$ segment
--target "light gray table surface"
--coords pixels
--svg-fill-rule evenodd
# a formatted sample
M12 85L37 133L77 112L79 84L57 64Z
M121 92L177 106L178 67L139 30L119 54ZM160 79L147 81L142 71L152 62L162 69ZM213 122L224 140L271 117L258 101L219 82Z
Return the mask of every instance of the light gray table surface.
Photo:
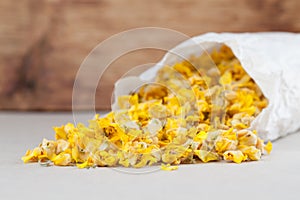
M67 122L73 122L72 113L34 113L0 112L0 156L1 160L0 169L0 199L85 199L170 199L240 199L264 199L300 199L300 134L296 133L274 142L274 149L270 156L264 156L261 161L238 164L226 163L215 163L188 165L181 165L178 170L170 172L158 170L154 167L140 170L131 169L113 168L78 169L74 167L42 167L37 164L22 164L21 157L27 149L32 148L39 144L43 138L54 139L54 134L51 126L59 126ZM90 115L85 113L76 115L82 121L89 119Z

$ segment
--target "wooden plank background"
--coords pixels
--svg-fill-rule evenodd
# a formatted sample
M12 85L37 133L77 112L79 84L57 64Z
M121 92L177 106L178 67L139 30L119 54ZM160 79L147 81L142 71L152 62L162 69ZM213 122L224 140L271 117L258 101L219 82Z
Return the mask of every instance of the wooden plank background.
M14 1L0 0L0 109L5 110L71 110L72 88L76 73L82 61L93 48L99 43L112 35L132 28L149 26L170 28L191 36L207 32L244 32L267 31L283 31L300 32L300 0L294 0L184 0L154 0L148 1L132 0L30 0ZM129 69L134 66L145 63L157 62L165 52L152 50L134 52L122 57L112 64L108 71L106 71L97 90L96 100L98 109L106 109L110 107L110 100L113 83ZM84 105L81 109L88 109Z

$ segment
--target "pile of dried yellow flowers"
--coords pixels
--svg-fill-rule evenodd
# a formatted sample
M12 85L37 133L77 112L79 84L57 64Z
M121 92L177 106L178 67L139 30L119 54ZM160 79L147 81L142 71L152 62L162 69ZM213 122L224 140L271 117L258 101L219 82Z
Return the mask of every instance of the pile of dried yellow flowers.
M219 50L215 50L209 55L193 56L188 60L177 63L173 66L165 66L158 72L155 84L144 85L130 95L118 97L119 110L111 112L100 118L98 114L90 121L88 127L82 124L74 125L69 123L60 127L55 127L55 141L44 139L40 145L32 150L28 150L22 158L24 162L39 162L45 165L52 164L62 166L76 165L80 168L108 166L119 166L140 168L149 165L161 164L161 168L165 170L175 170L178 164L217 161L223 160L238 163L245 161L259 160L263 154L270 153L272 146L271 141L265 144L263 140L259 138L255 130L248 130L252 120L269 104L257 85L243 69L240 63L228 47L222 46Z

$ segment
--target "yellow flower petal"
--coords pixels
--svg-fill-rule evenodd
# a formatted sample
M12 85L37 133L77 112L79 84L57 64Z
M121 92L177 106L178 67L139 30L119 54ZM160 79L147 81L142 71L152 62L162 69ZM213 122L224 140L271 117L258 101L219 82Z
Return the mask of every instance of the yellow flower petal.
M64 126L60 126L62 127L55 127L53 128L56 134L55 133L55 138L56 140L60 139L67 140L67 133L66 133L64 128L66 127Z
M271 153L273 146L271 142L269 140L268 142L265 146L264 148L267 152L269 155Z
M224 152L223 156L224 158L224 160L228 161L232 161L239 164L240 163L243 161L245 161L247 158L248 157L241 152L243 151L237 150L232 150Z
M179 169L178 168L178 166L172 166L169 164L161 164L161 169L165 171L171 171Z
M200 159L202 162L207 163L205 162L215 161L219 160L219 156L216 153L208 151L202 150L196 150L195 152L195 156L196 154Z
M202 142L207 138L207 132L203 131L201 131L194 137L194 141L199 142L203 143Z
M239 144L241 145L252 146L256 146L258 139L257 135L255 134L251 131L247 131L247 134L244 135L239 137L238 140L239 140Z
M56 156L52 159L52 163L53 161L54 165L62 166L66 166L70 164L71 164L72 159L70 154L68 153L60 153L60 154Z
M245 155L251 160L255 161L260 160L262 152L260 150L253 146L240 146L239 149L240 150L242 151L244 155Z

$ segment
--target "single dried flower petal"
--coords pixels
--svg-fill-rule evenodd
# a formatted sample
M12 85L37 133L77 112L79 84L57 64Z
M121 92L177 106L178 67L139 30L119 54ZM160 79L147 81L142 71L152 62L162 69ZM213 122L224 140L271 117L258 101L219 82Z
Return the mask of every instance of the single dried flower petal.
M179 169L178 168L178 166L173 166L169 164L164 165L166 164L162 164L161 167L162 170L167 171L171 171Z
M238 150L232 150L224 152L223 157L224 155L224 160L228 161L232 161L239 164L240 163L243 161L247 160L247 156L242 153L242 151Z

